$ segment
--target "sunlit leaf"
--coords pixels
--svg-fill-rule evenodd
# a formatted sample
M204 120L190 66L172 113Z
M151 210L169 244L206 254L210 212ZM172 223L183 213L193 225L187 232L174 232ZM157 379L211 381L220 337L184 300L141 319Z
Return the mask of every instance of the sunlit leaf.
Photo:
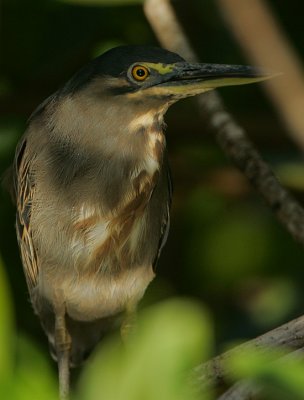
M226 366L230 372L230 376L237 380L242 379L249 379L258 383L267 395L267 399L303 400L304 396L304 365L303 358L295 355L286 355L278 350L265 349L263 353L258 352L253 348L247 350L245 354L240 354L236 355L230 359Z
M56 380L48 360L34 344L24 337L19 337L17 344L17 363L15 375L16 384L13 391L15 400L31 400L35 399L52 400L58 400L57 391L57 387Z
M10 295L7 280L5 274L4 265L2 260L0 257L0 387L3 382L7 381L11 375L12 372L13 362L13 313Z
M206 316L198 306L190 302L177 300L172 300L156 306L149 310L140 318L138 330L131 338L126 347L121 346L118 340L114 340L101 347L97 356L87 368L84 373L81 382L79 399L94 400L98 398L104 398L108 400L186 400L206 399L202 395L198 396L189 385L189 372L195 365L207 357L212 347L209 322Z

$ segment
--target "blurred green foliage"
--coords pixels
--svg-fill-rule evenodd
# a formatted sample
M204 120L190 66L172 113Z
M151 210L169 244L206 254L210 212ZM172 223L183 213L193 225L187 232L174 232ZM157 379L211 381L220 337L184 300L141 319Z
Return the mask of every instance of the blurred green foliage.
M1 325L0 334L0 382L4 382L11 375L12 371L12 343L13 321L13 315L11 307L11 301L5 274L4 267L2 260L0 258L0 327Z
M204 309L193 301L177 299L165 301L147 309L140 315L137 327L124 345L120 341L119 337L114 336L103 342L83 368L76 386L73 391L72 400L96 400L102 398L109 400L215 400L215 394L209 389L199 391L191 378L194 367L211 357L214 342L209 315ZM3 264L0 263L0 316L1 320L0 351L0 398L14 400L29 400L33 399L50 400L57 400L57 385L54 371L40 349L22 334L17 334L12 322L13 318L13 309ZM304 385L303 381L304 365L302 358L287 356L281 361L275 361L284 356L284 352L266 350L258 353L254 348L230 358L225 365L228 377L227 384L242 379L248 379L261 388L262 393L267 394L267 400L300 400L304 398Z
M208 319L202 309L193 303L183 300L171 300L153 307L145 312L139 321L139 327L125 348L121 347L116 339L112 339L107 345L102 347L92 362L84 372L80 384L79 399L95 400L99 394L110 400L122 400L126 399L139 400L143 399L152 400L156 399L161 400L197 400L202 397L191 388L189 377L191 369L210 354L211 333ZM207 399L207 393L203 398Z
M283 352L278 350L271 350L266 348L262 351L258 352L253 348L246 350L246 356L242 355L237 355L228 361L226 367L230 372L230 378L238 380L243 379L248 379L254 384L260 386L263 395L258 398L270 400L304 400L304 379L303 381L304 368L303 357L297 353L288 355Z
M193 391L189 378L190 371L200 362L207 359L211 352L211 331L209 319L204 310L199 306L192 302L184 300L170 300L147 310L139 320L138 327L124 347L118 337L113 337L106 342L101 344L100 348L92 359L83 370L79 383L74 395L75 399L95 400L101 398L109 400L142 400L197 400L202 398L197 392ZM57 398L57 386L54 373L46 359L38 348L22 335L17 335L13 327L12 320L13 311L3 264L0 264L0 316L1 320L0 351L0 398L14 400L27 400L34 399L53 400ZM208 394L204 394L204 399L209 398Z
M29 400L34 398L48 400L55 400L57 396L56 381L46 355L42 356L41 352L27 339L22 335L17 335L13 320L13 307L9 288L6 277L4 266L1 260L0 265L0 367L0 398L4 399L21 400Z

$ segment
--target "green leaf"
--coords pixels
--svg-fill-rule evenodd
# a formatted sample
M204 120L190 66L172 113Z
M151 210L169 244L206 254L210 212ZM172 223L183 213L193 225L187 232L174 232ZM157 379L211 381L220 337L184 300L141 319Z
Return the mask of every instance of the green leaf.
M212 347L209 321L202 309L190 301L172 300L156 306L145 312L139 320L138 330L129 340L127 346L123 347L117 338L103 345L96 356L84 371L80 384L79 399L94 400L98 398L104 398L108 400L188 400L207 399L195 393L189 382L189 374L192 368L207 357Z
M10 293L6 276L3 262L0 256L0 386L8 380L12 373L13 365L13 325L14 327L13 316L12 302L11 300Z
M15 384L12 390L14 394L13 398L17 400L31 400L35 399L52 400L58 400L57 389L57 385L55 377L49 363L48 358L40 352L38 348L26 338L21 336L17 341L17 362L15 374Z
M286 356L284 352L278 350L264 349L263 353L258 352L253 348L246 350L246 354L236 355L228 362L226 366L230 376L233 380L246 379L252 380L262 387L265 393L267 393L267 399L304 400L304 365L302 357L298 357L293 354Z

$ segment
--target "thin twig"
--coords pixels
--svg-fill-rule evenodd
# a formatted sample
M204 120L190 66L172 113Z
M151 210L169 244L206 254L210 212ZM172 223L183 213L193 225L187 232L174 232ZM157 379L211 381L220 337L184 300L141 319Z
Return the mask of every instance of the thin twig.
M214 91L198 97L200 110L209 120L210 126L214 129L215 135L219 144L225 153L237 166L246 176L276 214L278 218L294 239L304 245L304 210L300 205L286 189L281 186L268 164L264 161L254 146L245 133L244 129L240 127L225 109L219 95ZM146 0L144 4L144 11L156 35L162 46L178 53L191 61L196 61L197 58L190 45L177 19L170 1L168 0Z

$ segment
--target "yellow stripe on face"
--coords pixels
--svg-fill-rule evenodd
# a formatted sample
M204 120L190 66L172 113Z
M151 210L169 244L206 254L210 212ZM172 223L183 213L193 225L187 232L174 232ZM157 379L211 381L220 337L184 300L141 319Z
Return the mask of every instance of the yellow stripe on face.
M150 69L152 69L156 70L159 74L164 75L165 75L173 71L175 66L175 64L170 64L156 63L152 63L144 62L146 63L141 63L146 66Z

